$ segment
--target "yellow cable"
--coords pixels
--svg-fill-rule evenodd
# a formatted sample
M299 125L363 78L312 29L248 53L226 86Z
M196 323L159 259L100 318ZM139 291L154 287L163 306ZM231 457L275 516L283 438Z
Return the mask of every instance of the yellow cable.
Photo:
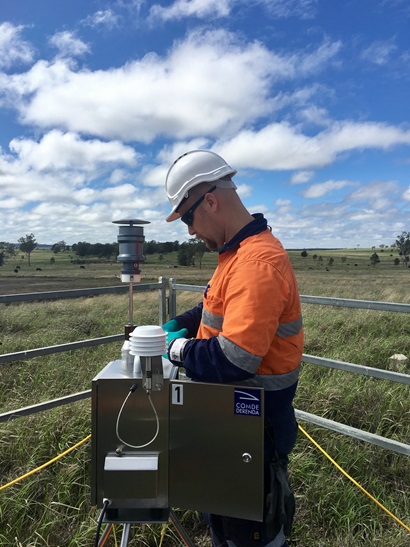
M298 426L301 431L329 460L337 469L366 495L377 505L399 524L407 531L410 532L410 528L406 525L386 508L365 489L342 468L299 424ZM89 440L91 438L91 434L59 455L33 470L0 487L0 492L6 489L54 463ZM165 533L167 527L163 526L161 537L161 544Z
M41 470L54 463L86 442L91 438L91 434L84 439L65 451L51 460L45 463L39 467L27 473L0 487L0 492L30 476Z
M312 437L304 430L300 424L298 426L301 431L331 462L339 471L364 493L375 503L399 524L410 533L410 528L401 521L386 508L368 492L354 479L345 471L341 467Z

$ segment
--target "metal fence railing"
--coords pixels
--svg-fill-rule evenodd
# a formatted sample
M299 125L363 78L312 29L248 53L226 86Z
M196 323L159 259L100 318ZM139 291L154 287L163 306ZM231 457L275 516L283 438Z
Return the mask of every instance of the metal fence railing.
M296 416L300 419L382 447L401 454L410 455L410 445L383 437L302 411L296 409ZM177 313L177 291L186 291L202 293L206 287L193 285L179 284L170 277L168 284L166 278L160 277L158 283L152 284L140 284L133 286L136 291L158 290L159 296L159 324L165 323L168 317L174 317ZM312 364L349 372L379 379L410 385L410 375L316 356L303 354L303 363ZM410 313L410 304L358 300L301 295L301 302L309 304L404 313ZM0 355L0 365L5 363L87 347L119 341L123 338L123 333L104 337L18 352ZM126 292L126 286L92 289L82 289L75 291L57 291L50 293L32 293L24 295L10 295L0 296L0 303L7 303L64 298L91 296L101 294ZM0 423L71 403L91 396L91 389L64 397L0 414Z

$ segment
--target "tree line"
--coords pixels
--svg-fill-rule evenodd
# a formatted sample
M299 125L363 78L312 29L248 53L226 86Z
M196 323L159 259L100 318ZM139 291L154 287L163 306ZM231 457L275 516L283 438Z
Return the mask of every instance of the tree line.
M201 268L203 256L207 250L205 244L201 241L191 238L188 242L180 243L178 241L168 242L158 242L154 240L147 241L143 243L143 254L147 256L155 254L162 256L172 252L177 252L178 265L189 266L194 265ZM69 252L74 254L80 259L91 257L95 257L101 260L115 260L119 253L119 243L92 243L81 241L69 246L62 240L51 245L50 249L55 254ZM19 250L27 255L28 265L31 266L31 254L38 246L35 236L32 233L18 239L19 244L17 248L16 245L6 242L0 242L0 266L2 266L7 258L14 258Z
M158 242L154 240L145 241L143 245L143 255L159 254L160 256L173 252L177 252L178 265L189 266L194 265L202 268L202 262L205 252L209 252L204 243L192 237L189 241L182 243L177 241L169 242ZM119 255L119 243L99 243L79 242L69 246L62 240L51 245L51 251L55 254L62 252L70 251L76 254L79 258L96 257L100 259L113 260ZM404 266L408 265L410 261L410 231L403 231L397 238L395 243L391 246L396 248ZM31 262L31 254L38 246L35 236L32 232L24 237L19 238L19 250L27 255L29 267ZM4 264L6 258L15 257L17 252L16 245L6 242L0 242L0 267ZM373 265L379 262L377 253L373 253L370 259ZM301 254L304 258L308 255L307 251L305 249Z

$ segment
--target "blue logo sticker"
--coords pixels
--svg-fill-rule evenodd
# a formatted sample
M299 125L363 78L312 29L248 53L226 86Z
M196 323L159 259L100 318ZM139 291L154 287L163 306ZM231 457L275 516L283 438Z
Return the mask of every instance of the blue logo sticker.
M234 405L234 414L243 415L257 416L261 416L261 390L251 390L241 389L235 388Z

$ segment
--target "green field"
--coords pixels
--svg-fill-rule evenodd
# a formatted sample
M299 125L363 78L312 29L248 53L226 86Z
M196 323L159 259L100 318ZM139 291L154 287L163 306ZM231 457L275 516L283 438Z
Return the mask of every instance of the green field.
M291 547L391 546L398 547L410 545L410 534L344 477L304 435L300 434L291 458L290 471L297 500L297 511ZM99 512L89 504L90 444L86 444L40 472L0 492L0 545L35 547L92 546ZM405 443L410 443L410 399L407 386L304 363L295 404L297 408ZM393 365L388 357L401 352L410 358L410 323L408 314L336 308L303 304L306 339L305 353L410 374L409 365ZM6 353L120 333L128 319L128 296L124 294L79 299L4 305L0 306L0 332L1 352ZM381 263L375 266L368 265L373 249L310 251L304 259L298 250L289 252L302 294L410 303L410 269L395 265L389 251L378 252ZM121 343L116 343L0 365L0 409L4 412L88 389L92 379L108 361L119 358ZM90 401L85 401L1 424L0 455L3 485L55 457L90 434ZM300 424L336 461L381 503L409 527L409 500L410 470L408 457L305 423ZM0 294L45 291L65 288L119 285L120 265L114 261L110 264L89 260L83 267L72 263L68 252L55 255L55 264L50 264L51 251L36 250L32 253L30 269L26 259L18 258L0 267ZM216 260L215 254L206 254L202 269L177 267L175 253L161 257L151 255L141 267L144 282L156 281L159 276L173 277L179 282L203 285L209 279ZM136 324L152 324L158 322L157 293L136 293L134 302ZM178 515L195 544L204 547L211 543L196 513L180 511ZM133 527L130 545L161 545L161 525ZM185 292L178 295L178 310L182 311L198 301L198 294ZM174 527L170 525L163 540L163 546L180 545ZM107 546L120 545L121 526L107 542ZM322 256L323 261L313 260L313 253ZM20 271L15 275L14 270L19 263Z
M309 250L307 258L302 258L301 251L289 251L289 255L297 276L301 294L306 294L392 301L391 289L399 302L410 302L410 268L394 265L394 259L398 257L397 251L386 249L357 249ZM16 258L8 259L0 269L0 294L6 294L76 288L117 285L121 283L119 277L121 266L115 259L109 262L87 257L83 264L73 263L79 257L69 252L55 254L48 250L36 250L31 253L31 267L28 266L27 257L19 253ZM141 264L142 282L156 282L160 276L171 277L182 283L204 284L208 281L217 262L217 253L205 253L202 264L202 268L177 266L177 252L167 254L146 256L145 263ZM376 250L381 262L375 266L371 265L370 257ZM329 260L333 260L333 264L329 266ZM55 260L54 264L50 263L51 258ZM19 271L14 272L19 265Z

